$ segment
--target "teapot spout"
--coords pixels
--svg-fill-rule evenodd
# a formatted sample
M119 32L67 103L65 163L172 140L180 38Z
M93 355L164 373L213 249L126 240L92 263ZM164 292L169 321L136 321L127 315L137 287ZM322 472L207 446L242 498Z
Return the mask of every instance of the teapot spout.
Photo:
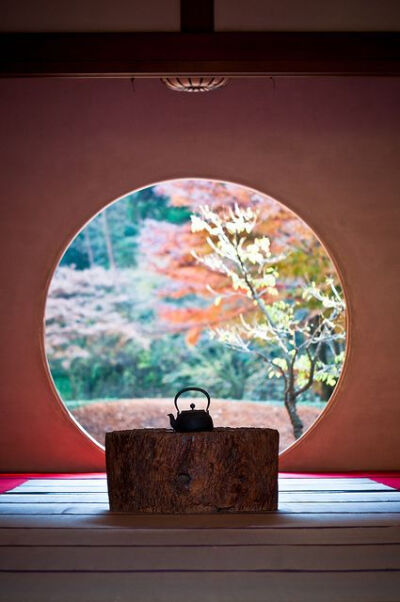
M168 414L170 420L170 424L173 429L177 428L176 427L176 420L173 414Z

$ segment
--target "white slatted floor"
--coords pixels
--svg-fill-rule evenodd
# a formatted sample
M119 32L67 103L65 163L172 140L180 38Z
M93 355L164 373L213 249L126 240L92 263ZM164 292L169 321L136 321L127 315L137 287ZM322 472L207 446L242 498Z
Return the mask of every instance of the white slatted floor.
M387 602L400 601L400 492L365 478L318 478L280 479L279 512L261 515L143 516L109 514L105 479L40 479L30 480L8 493L0 495L0 600L6 602L65 601L100 602L104 601L173 602L292 602Z

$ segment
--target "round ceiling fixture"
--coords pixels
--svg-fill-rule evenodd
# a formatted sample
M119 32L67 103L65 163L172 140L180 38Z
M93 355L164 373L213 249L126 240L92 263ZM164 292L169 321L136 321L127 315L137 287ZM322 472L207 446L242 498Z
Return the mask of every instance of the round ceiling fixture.
M174 77L162 78L162 81L169 89L180 92L206 92L214 90L223 86L228 82L228 78L222 77L207 76L205 77Z

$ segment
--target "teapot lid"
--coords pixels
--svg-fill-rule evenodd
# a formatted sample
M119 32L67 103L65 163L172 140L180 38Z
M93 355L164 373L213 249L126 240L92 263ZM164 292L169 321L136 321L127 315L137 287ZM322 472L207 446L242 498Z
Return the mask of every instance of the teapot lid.
M197 413L197 414L206 412L207 411L203 409L197 410L195 410L195 404L191 402L190 407L192 409L188 410L184 410L180 411L181 414L190 414ZM179 410L177 411L179 412Z

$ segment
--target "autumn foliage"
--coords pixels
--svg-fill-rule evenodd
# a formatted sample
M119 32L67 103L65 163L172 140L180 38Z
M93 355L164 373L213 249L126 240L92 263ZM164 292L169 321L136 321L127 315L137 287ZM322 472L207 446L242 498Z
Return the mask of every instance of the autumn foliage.
M271 198L244 187L224 182L204 180L181 180L167 182L132 193L108 207L91 221L70 245L57 269L50 288L46 312L46 345L50 367L60 393L71 401L104 398L170 396L184 386L206 382L214 397L283 402L289 413L295 435L299 436L303 430L296 406L299 395L304 400L328 399L339 374L344 355L345 327L345 306L340 285L330 258L311 230L292 212Z
M186 330L186 342L195 345L206 327L211 337L230 348L255 356L265 364L265 377L282 379L284 383L284 401L296 438L302 435L303 425L297 410L298 398L318 380L334 387L343 361L342 345L345 339L344 317L345 305L328 258L317 239L300 219L271 199L231 184L208 181L195 182L185 181L159 186L160 192L169 195L171 202L181 206L187 203L192 208L191 225L184 224L171 229L147 228L146 246L151 250L151 268L170 279L171 285L160 293L169 303L169 307L161 308L160 315L177 330ZM170 307L173 300L187 300L187 304ZM151 233L154 241L148 240Z
M229 322L244 314L254 313L254 306L251 299L245 300L233 289L230 278L212 271L196 260L196 255L203 256L213 251L207 241L208 235L206 231L192 232L191 222L180 225L148 220L142 233L140 242L142 250L147 256L149 268L169 278L168 283L158 293L161 299L169 301L159 308L159 315L166 323L165 327L177 332L185 332L188 344L196 344L203 330ZM280 279L276 286L281 296L301 296L306 279L323 285L328 275L338 281L330 259L312 231L294 214L272 198L234 184L205 180L179 180L158 185L155 190L161 195L169 197L172 205L178 207L188 207L195 215L201 206L207 206L217 213L228 212L237 206L244 209L251 207L258 212L258 219L252 234L253 238L268 237L271 243L271 252L276 256L286 257L280 264ZM174 306L170 301L192 298L183 308L180 302ZM220 302L215 304L216 297Z

